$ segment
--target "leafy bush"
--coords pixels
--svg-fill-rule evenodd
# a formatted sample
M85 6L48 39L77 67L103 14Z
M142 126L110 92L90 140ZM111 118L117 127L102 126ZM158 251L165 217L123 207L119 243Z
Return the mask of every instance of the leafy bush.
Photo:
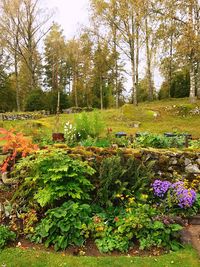
M44 241L46 246L54 245L55 250L64 249L71 245L81 246L84 242L89 236L88 227L89 221L90 223L91 210L90 206L86 204L82 204L76 203L72 201L64 202L63 205L54 209L50 209L46 212L45 217L38 225L35 230L35 234L31 240L40 243Z
M199 149L200 147L200 139L198 140L190 140L189 145L190 148L195 149Z
M4 141L3 148L3 152L10 152L11 150L11 153L6 159L3 163L0 169L3 173L11 169L14 165L17 159L17 158L24 157L31 153L35 152L38 148L38 146L32 143L32 141L24 136L22 133L17 133L13 130L8 130L1 128L0 129L0 135L1 133L0 141Z
M87 139L88 137L89 136L93 138L98 137L100 134L104 129L104 123L98 111L96 111L89 113L84 112L75 115L75 127L77 131L77 135L79 132L81 140L82 139Z
M173 77L171 83L170 94L172 98L180 98L187 97L189 96L190 82L190 77L188 69L185 68L185 69L178 71L173 74Z
M113 156L103 160L100 169L100 179L99 177L100 182L98 186L98 193L97 191L98 202L104 205L108 206L113 204L116 200L116 196L122 194L127 195L134 194L137 199L140 199L140 195L149 189L147 189L151 179L152 175L152 163L145 166L133 158L128 159L125 163L119 156Z
M33 200L34 199L43 207L49 205L49 204L54 205L57 201L73 199L74 200L86 200L90 198L89 193L93 187L89 180L85 177L94 174L94 170L85 162L73 159L68 156L64 150L54 149L52 150L48 150L40 151L35 155L22 159L20 163L17 166L16 171L21 178L23 177L26 178L22 183L15 195L15 198L21 198L27 201L29 199Z
M12 231L6 226L2 225L0 225L0 249L4 248L6 244L10 241L14 241L16 237L16 234Z
M183 134L175 137L168 137L158 134L154 134L146 132L147 133L143 133L138 137L136 138L135 145L137 147L145 147L162 148L179 147L179 148L183 147L185 139Z
M28 111L45 110L47 108L46 103L46 93L40 89L36 89L38 90L34 90L30 92L29 93L27 99L26 98L25 110Z
M111 146L111 142L107 139L99 138L94 138L96 139L89 137L85 140L81 141L81 145L87 147L91 146L100 147L109 147Z
M185 217L189 213L191 208L196 205L199 206L199 197L196 193L194 189L188 188L184 182L183 181L179 181L172 183L168 181L155 180L152 185L153 193L156 199L153 201L156 201L159 209L164 211L166 213L173 212L176 214L180 214L185 213Z
M172 218L165 219L163 223L163 218L158 216L159 212L156 208L150 205L146 204L141 205L131 201L127 204L125 206L112 221L104 214L96 214L93 218L93 220L90 226L91 231L97 245L97 246L101 252L107 252L117 250L124 252L128 250L133 244L136 240L139 241L140 249L148 249L152 247L164 247L175 250L179 248L180 244L178 241L179 236L179 232L182 228L181 224L176 223L174 219Z

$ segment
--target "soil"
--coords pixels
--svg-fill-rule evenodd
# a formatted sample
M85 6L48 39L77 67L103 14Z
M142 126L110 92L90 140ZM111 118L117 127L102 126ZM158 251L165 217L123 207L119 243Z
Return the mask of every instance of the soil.
M134 246L136 247L130 249L127 253L123 253L116 251L115 251L108 253L100 253L95 243L91 240L90 240L82 247L75 247L71 246L65 250L63 251L56 252L57 253L61 253L66 255L81 256L91 256L95 257L104 256L115 256L113 257L120 256L150 256L148 257L154 256L158 256L168 252L162 249L154 248L148 251L146 250L144 251L140 250L138 246ZM46 251L47 252L55 252L55 251L53 247L46 248L43 244L35 244L23 238L21 238L18 242L12 245L13 247L13 245L20 248L24 250L29 249Z
M0 203L2 203L6 201L6 200L10 200L12 197L13 193L10 189L10 191L4 191L0 190Z

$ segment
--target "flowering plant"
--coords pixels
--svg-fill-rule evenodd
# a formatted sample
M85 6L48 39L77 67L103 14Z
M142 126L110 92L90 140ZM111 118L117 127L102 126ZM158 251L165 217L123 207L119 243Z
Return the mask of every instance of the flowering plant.
M171 185L172 184L168 181L155 180L153 184L152 185L154 191L154 195L159 197L162 198L163 198L170 187Z
M160 197L158 198L164 199L168 196L169 197L170 196L173 203L173 204L177 205L181 208L188 208L192 207L196 200L196 193L193 189L189 188L186 187L184 182L183 181L179 181L174 183L171 183L168 181L155 180L153 184L152 185L153 191L155 196Z
M73 144L77 141L77 137L80 137L80 135L81 134L77 133L76 127L74 127L69 121L65 124L64 129L65 139L68 145L70 146L75 145Z

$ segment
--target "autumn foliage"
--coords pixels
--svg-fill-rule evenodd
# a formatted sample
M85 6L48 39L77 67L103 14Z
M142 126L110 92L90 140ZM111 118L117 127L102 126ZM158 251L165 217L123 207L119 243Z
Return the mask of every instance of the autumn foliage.
M3 141L3 145L2 148L4 153L5 153L9 152L10 154L6 159L1 166L1 172L5 172L7 171L9 166L11 167L15 164L17 156L18 157L25 157L29 154L34 152L34 151L38 150L38 146L32 143L31 139L30 139L26 137L21 133L16 133L14 129L9 130L3 129L5 128L0 128L0 141Z

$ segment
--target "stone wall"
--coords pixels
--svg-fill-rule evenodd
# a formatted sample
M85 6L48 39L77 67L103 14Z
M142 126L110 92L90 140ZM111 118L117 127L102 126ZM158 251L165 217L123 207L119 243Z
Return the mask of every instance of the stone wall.
M0 122L1 120L6 121L10 121L21 120L38 119L43 117L49 115L46 111L41 111L39 112L33 112L17 113L0 113Z
M153 168L155 172L155 176L157 176L157 178L167 179L169 180L176 175L178 175L184 178L191 180L198 177L200 178L200 150L198 151L179 151L159 150L155 150L151 149L153 150L141 150L139 154L140 154L140 158L143 163L146 164L151 161L154 161L155 163Z
M154 174L154 179L165 179L170 181L173 177L185 178L191 181L195 179L200 179L200 150L192 151L186 150L180 151L176 150L148 149L125 149L107 148L85 147L80 147L70 148L63 144L58 144L54 147L65 149L69 155L75 159L87 160L91 165L91 166L95 165L100 167L101 161L105 158L118 155L127 159L131 157L134 157L143 164L147 165L153 162L152 167ZM0 176L0 182L2 180Z
M192 180L198 177L200 178L200 150L191 151L186 149L180 151L173 149L169 150L159 149L122 149L94 148L96 147L86 148L80 147L71 149L67 148L69 155L71 154L75 157L82 158L83 160L87 160L91 162L101 161L104 157L110 157L119 154L126 158L134 156L138 160L145 165L146 165L153 161L154 163L152 168L155 174L154 177L158 179L165 179L170 180L176 175L180 177Z

